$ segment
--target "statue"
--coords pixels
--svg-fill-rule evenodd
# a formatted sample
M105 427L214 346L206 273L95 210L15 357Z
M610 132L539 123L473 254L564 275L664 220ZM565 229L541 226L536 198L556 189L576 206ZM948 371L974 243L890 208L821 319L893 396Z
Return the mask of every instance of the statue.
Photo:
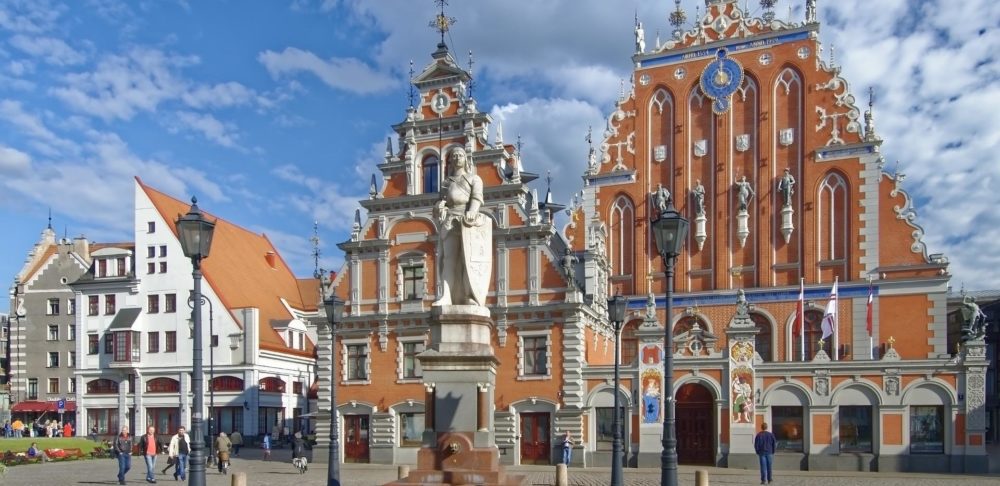
M701 183L699 178L696 182L695 186L692 190L693 195L695 204L695 211L696 215L705 215L705 208L704 204L706 191L704 187Z
M747 300L745 293L743 289L739 289L737 292L737 296L736 311L737 317L749 317L749 313L751 306Z
M641 22L637 22L635 28L636 53L643 53L645 50L645 46L644 31Z
M784 206L791 206L792 196L794 193L795 178L791 174L789 169L785 167L783 175L779 181L778 190L782 195L784 199Z
M754 196L755 194L750 183L746 180L746 176L741 176L740 180L735 183L738 189L738 209L741 211L747 211L748 205Z
M986 334L987 322L987 318L976 302L974 297L967 295L963 298L961 311L964 321L962 329L963 341L965 341L982 338Z
M492 221L478 212L483 203L483 183L463 148L459 147L452 150L448 158L449 165L454 168L454 175L448 178L442 192L444 198L437 204L440 240L440 277L442 293L432 306L455 305L485 305L492 267Z
M598 165L595 151L592 147L589 149L588 160L588 171L592 174L596 174L598 170Z
M816 7L816 0L806 0L806 9L805 18L807 23L812 23L816 22L817 14Z
M668 205L670 198L670 194L668 190L661 185L663 184L658 184L658 188L654 195L654 201L658 211L658 215L661 214L667 210Z
M567 247L565 251L565 254L562 259L562 267L568 281L573 288L576 288L575 273L575 267L579 259L573 254L572 249Z

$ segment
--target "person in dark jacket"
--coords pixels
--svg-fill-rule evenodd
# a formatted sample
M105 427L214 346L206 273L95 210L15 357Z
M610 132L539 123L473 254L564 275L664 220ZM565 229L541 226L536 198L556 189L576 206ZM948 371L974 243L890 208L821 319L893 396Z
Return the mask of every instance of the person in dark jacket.
M762 485L769 484L773 481L772 470L773 456L776 449L776 437L768 429L768 423L762 423L761 430L754 438L754 447L759 459L761 480Z
M302 457L305 457L305 442L302 437L301 432L296 432L292 440L292 458L294 459Z
M123 426L120 433L115 439L112 445L112 450L118 461L118 481L119 485L126 485L125 476L131 468L132 438L129 433L128 426Z
M149 483L156 483L155 473L156 465L156 457L162 448L162 444L155 434L155 427L149 426L146 433L139 440L139 451L144 457L147 471L146 480Z

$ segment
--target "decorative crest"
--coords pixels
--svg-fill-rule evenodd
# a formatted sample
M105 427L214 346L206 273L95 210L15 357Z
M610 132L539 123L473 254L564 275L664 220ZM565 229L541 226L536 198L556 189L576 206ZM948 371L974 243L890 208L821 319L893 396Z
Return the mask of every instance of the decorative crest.
M680 0L675 0L675 10L669 14L669 22L674 28L673 35L676 40L680 40L683 33L683 26L687 19L686 12L682 9Z
M777 3L777 0L760 0L760 5L765 11L762 17L767 23L772 22L775 18L774 8Z
M436 30L440 33L440 43L445 44L445 35L449 30L452 25L453 25L458 21L454 17L450 17L445 14L445 8L448 4L448 0L435 0L435 2L439 7L440 11L438 15L429 23L429 27Z

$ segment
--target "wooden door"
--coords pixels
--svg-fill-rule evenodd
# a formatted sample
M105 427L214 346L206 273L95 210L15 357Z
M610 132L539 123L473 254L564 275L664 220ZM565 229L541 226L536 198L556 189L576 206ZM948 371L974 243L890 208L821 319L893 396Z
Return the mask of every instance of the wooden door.
M369 462L369 415L344 415L344 437L345 463L365 463Z
M705 387L695 384L688 384L681 387L676 394L676 427L678 460L680 464L714 465L715 448L713 439L714 421L714 401L709 391Z
M551 450L550 441L551 434L550 427L550 415L546 413L526 413L521 415L521 464L533 464L546 465L550 464L550 454Z

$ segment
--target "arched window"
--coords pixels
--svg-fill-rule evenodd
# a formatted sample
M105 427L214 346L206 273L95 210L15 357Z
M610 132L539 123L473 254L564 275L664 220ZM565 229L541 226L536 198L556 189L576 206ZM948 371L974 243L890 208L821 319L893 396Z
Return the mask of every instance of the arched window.
M276 377L267 377L259 380L259 387L261 392L280 393L284 393L285 389L285 382L280 379Z
M823 312L816 310L805 310L805 317L804 336L805 352L804 359L801 351L802 347L803 338L793 333L792 340L793 357L791 361L811 361L819 349L818 342L822 335L821 323L823 318ZM831 342L825 342L824 347L829 354Z
M622 329L621 336L621 360L620 364L623 366L631 366L636 364L635 362L638 352L638 341L635 333L641 322L637 320L629 323Z
M612 275L616 276L623 275L631 275L633 271L633 256L635 224L634 207L630 199L625 196L620 196L611 207L609 220L610 224L610 257L612 269Z
M426 194L439 192L439 158L435 155L429 155L422 160L422 178L423 190L422 192Z
M847 214L848 188L844 179L838 173L830 173L821 183L819 187L818 210L819 222L817 232L820 260L841 260L846 258L848 228L847 227Z
M178 380L162 377L160 378L156 378L148 381L146 385L146 391L149 393L178 393L180 388Z
M769 362L773 361L772 346L773 341L772 336L772 329L770 321L763 315L755 312L750 314L751 319L758 331L755 337L755 350L764 362Z
M102 379L91 380L87 384L87 394L117 394L119 391L119 383L109 379Z
M218 376L213 379L212 384L212 389L215 391L234 391L239 392L244 390L244 380L233 376Z

